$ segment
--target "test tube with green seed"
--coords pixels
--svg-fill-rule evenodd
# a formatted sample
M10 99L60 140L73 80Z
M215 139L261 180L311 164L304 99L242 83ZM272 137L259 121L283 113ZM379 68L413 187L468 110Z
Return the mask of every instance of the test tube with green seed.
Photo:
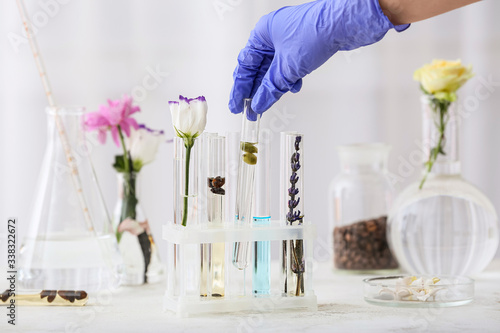
M244 106L240 147L240 156L238 174L238 179L236 197L235 223L242 225L251 225L252 221L252 203L254 194L255 172L258 159L258 145L260 115L254 112L251 108L251 99L244 99ZM238 242L234 244L233 253L233 264L239 269L245 269L250 264L251 248L251 242Z

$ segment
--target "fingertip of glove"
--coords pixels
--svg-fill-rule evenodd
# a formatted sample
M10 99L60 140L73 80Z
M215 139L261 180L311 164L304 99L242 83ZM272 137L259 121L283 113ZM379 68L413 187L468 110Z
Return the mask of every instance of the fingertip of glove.
M267 90L260 88L259 88L253 98L252 103L252 108L256 113L261 114L266 111L277 101Z
M228 104L228 107L231 113L234 114L238 114L242 112L242 107L239 108L237 105L237 103L232 99L231 99Z
M259 114L251 110L248 110L248 112L246 112L246 116L248 120L252 121L256 121L258 116L259 116Z
M296 93L300 91L302 86L302 79L298 79L300 80L297 80L291 88L290 90L292 93Z

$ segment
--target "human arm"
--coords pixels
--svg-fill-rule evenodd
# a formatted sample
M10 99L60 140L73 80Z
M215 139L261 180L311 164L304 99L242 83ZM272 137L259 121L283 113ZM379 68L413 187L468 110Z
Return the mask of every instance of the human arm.
M398 31L406 29L409 25L398 25L401 23L418 21L475 2L479 0L379 0L352 0L325 0L306 3L301 5L281 8L262 17L254 28L245 47L238 56L238 64L233 75L234 83L230 96L229 107L232 113L240 113L243 109L243 99L253 97L252 108L259 113L266 111L284 94L289 91L296 93L301 89L303 77L319 67L338 51L349 50L374 43L382 39L389 29L394 28Z
M482 0L379 0L380 5L384 13L394 25L398 25L412 23L424 20L459 8Z

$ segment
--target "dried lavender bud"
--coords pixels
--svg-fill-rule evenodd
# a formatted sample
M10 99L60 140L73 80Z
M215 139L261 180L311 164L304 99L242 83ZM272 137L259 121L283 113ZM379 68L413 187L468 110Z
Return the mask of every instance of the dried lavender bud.
M299 194L300 190L297 188L295 186L299 179L297 172L301 168L300 161L300 153L298 152L300 148L301 136L296 137L294 146L295 150L290 159L290 165L292 172L290 179L291 186L288 191L288 195L291 197L288 203L289 212L287 214L287 221L291 223L298 221L302 223L303 216L300 211L294 212L294 209L299 205L300 201L300 196L296 200L295 197Z
M296 208L298 205L300 201L300 197L296 200L292 199L288 201L288 207L291 209Z
M300 149L301 136L297 136L299 137L296 137L295 146L295 150L297 151L301 150Z

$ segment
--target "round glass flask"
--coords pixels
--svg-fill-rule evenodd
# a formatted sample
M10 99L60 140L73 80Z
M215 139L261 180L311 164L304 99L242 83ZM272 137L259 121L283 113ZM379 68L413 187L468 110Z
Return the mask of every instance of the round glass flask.
M481 191L462 178L458 149L458 120L455 104L452 102L444 119L445 124L443 154L439 154L425 182L419 181L407 187L396 200L390 214L388 226L388 235L391 247L400 264L406 271L417 274L468 275L477 273L484 269L494 256L499 242L497 215L492 203ZM424 96L422 100L423 112L423 139L424 157L426 160L441 135L438 130L439 114L432 106L429 98Z

